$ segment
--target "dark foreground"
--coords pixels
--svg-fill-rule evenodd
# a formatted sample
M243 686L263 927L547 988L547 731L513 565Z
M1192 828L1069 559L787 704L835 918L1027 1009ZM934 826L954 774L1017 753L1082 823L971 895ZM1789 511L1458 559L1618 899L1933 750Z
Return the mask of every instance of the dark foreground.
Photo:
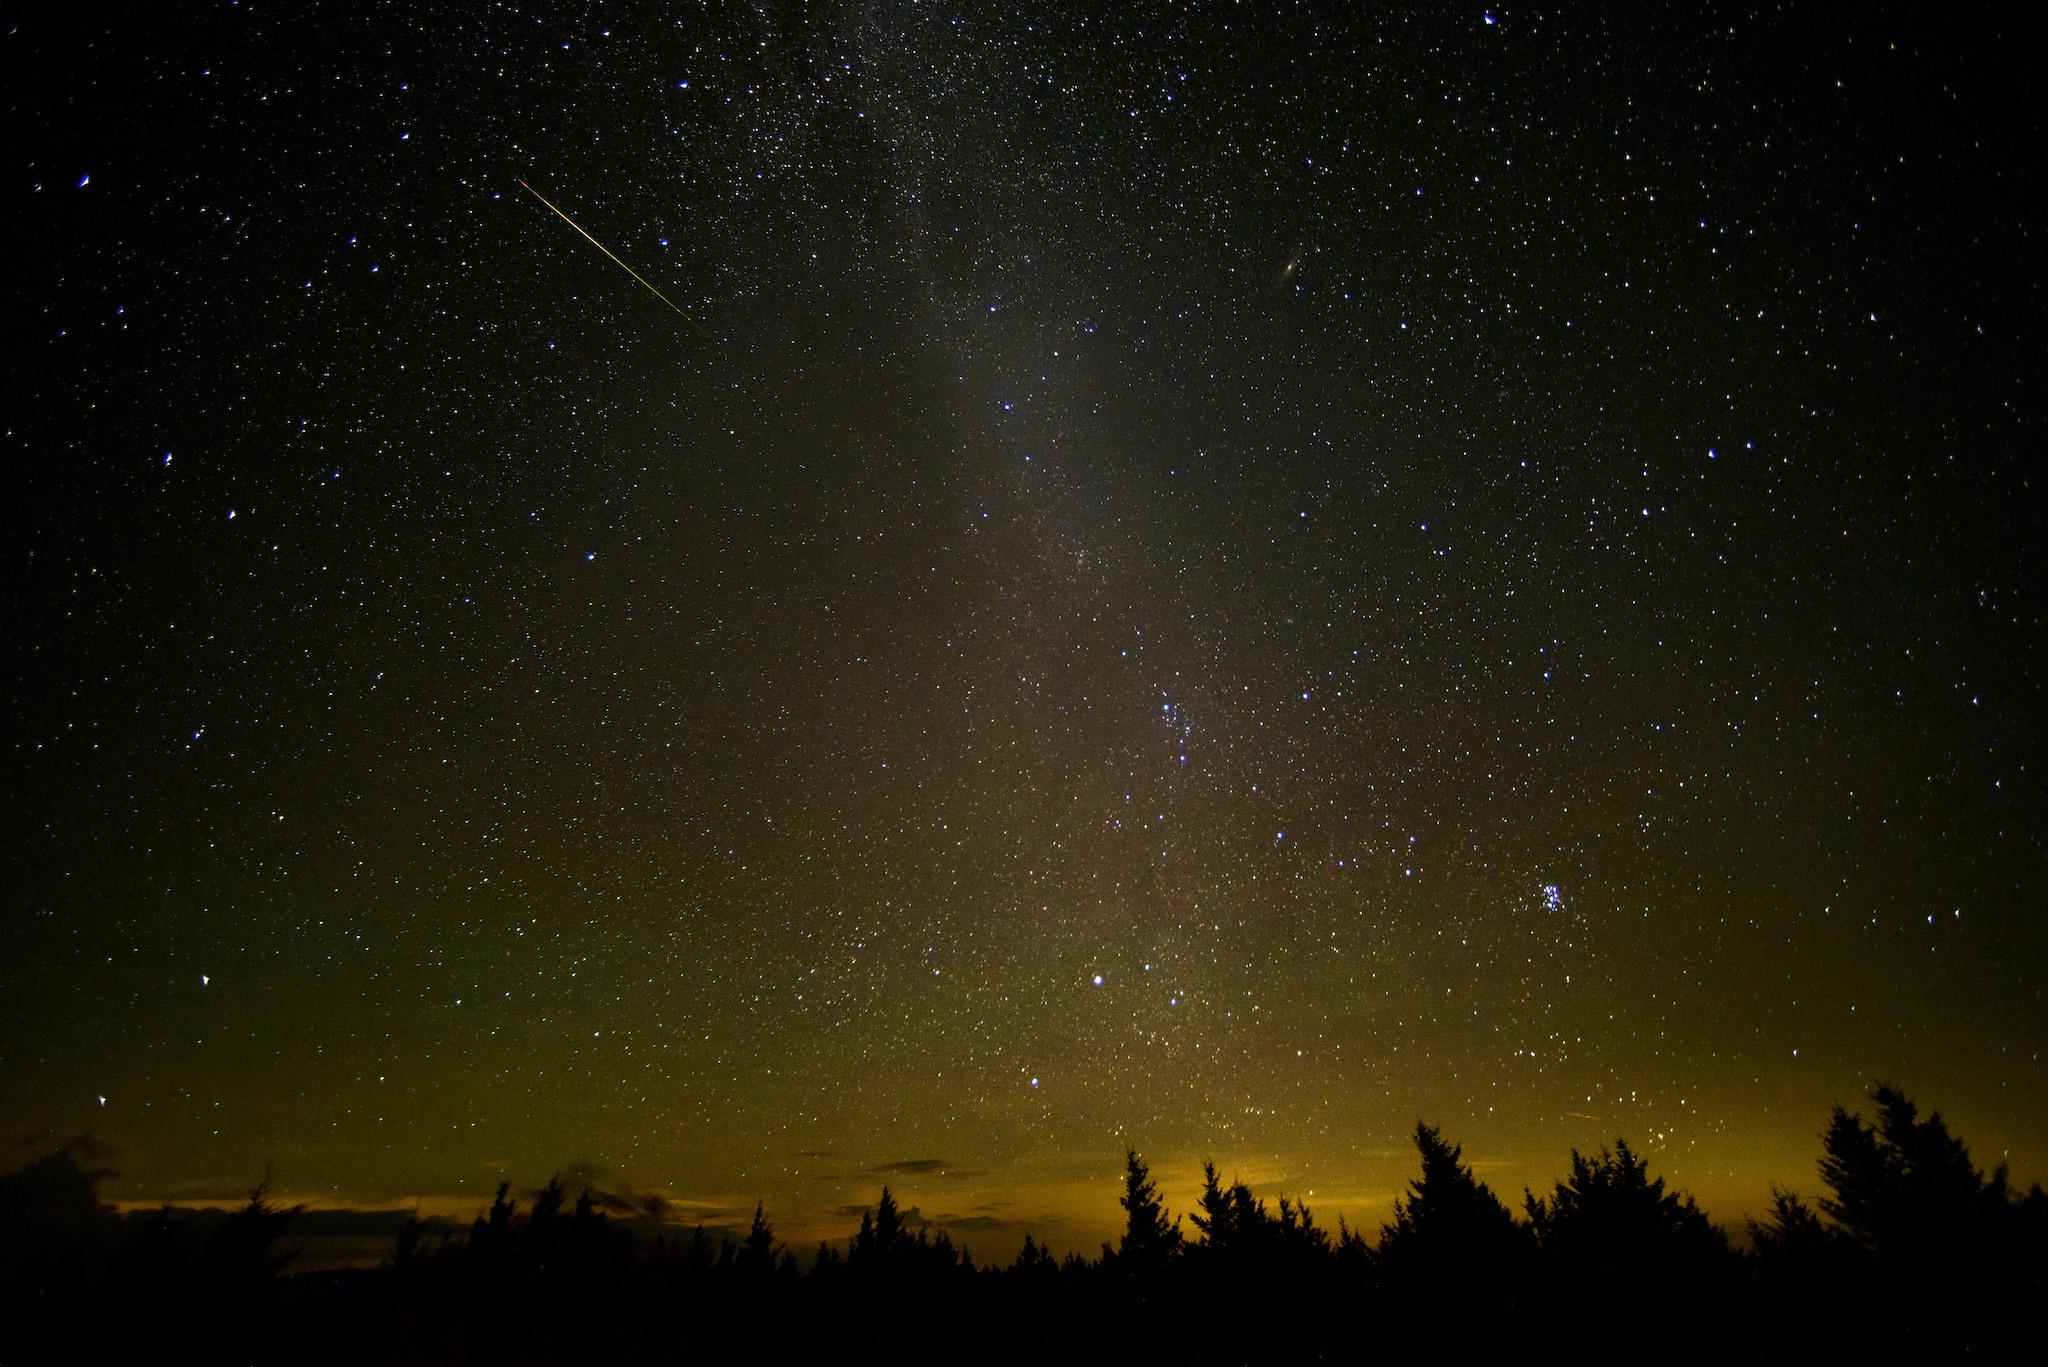
M1309 1209L1282 1198L1275 1210L1210 1167L1197 1210L1171 1217L1138 1156L1127 1157L1124 1235L1097 1258L1055 1260L1030 1240L1008 1265L980 1267L945 1237L911 1231L887 1189L844 1247L823 1245L805 1266L778 1244L764 1211L743 1240L696 1231L638 1239L592 1200L551 1183L522 1206L505 1190L467 1233L438 1238L416 1220L399 1231L381 1268L289 1276L294 1210L277 1207L260 1188L242 1209L210 1221L173 1210L119 1218L99 1202L89 1145L71 1144L0 1180L0 1363L127 1362L478 1364L768 1362L1185 1363L1408 1362L2033 1362L2043 1359L2040 1307L2048 1293L2048 1198L1976 1171L1963 1144L1892 1088L1877 1089L1875 1122L1836 1110L1824 1135L1817 1209L1787 1193L1739 1252L1687 1197L1670 1191L1627 1146L1571 1159L1569 1175L1514 1216L1435 1129L1417 1127L1421 1172L1376 1238L1318 1227Z

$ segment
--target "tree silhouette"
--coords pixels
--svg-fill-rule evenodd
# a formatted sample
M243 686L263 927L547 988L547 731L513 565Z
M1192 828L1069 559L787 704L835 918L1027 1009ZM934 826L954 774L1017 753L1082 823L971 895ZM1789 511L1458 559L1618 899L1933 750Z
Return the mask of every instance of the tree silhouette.
M248 1202L222 1219L205 1240L194 1271L195 1306L202 1318L216 1324L221 1341L238 1355L256 1355L258 1345L275 1334L275 1284L279 1273L296 1257L298 1249L280 1249L277 1245L286 1228L303 1212L303 1206L279 1207L269 1201L269 1174L250 1192Z
M0 1285L19 1283L46 1293L55 1286L78 1282L116 1245L120 1231L111 1209L100 1201L99 1188L114 1173L101 1162L105 1152L90 1136L81 1136L14 1172L0 1176Z
M1462 1160L1462 1146L1447 1142L1437 1128L1418 1121L1413 1139L1421 1160L1421 1175L1410 1184L1407 1194L1396 1199L1393 1223L1384 1226L1374 1265L1382 1282L1410 1293L1455 1294L1489 1303L1507 1297L1510 1280L1525 1260L1528 1240L1506 1207Z
M1526 1194L1527 1215L1549 1279L1549 1302L1571 1313L1571 1335L1583 1339L1671 1343L1676 1336L1719 1326L1703 1316L1734 1293L1739 1268L1721 1231L1709 1222L1691 1197L1667 1190L1663 1178L1649 1176L1647 1165L1622 1139L1591 1157L1572 1150L1570 1175L1557 1183L1548 1199ZM1598 1288L1598 1304L1587 1303L1586 1293Z
M775 1248L772 1226L765 1217L763 1204L757 1202L749 1232L742 1244L739 1255L739 1264L742 1269L756 1275L765 1275L773 1269Z
M700 1277L708 1273L715 1264L716 1255L711 1246L707 1232L702 1223L693 1227L691 1237L682 1254L683 1265L686 1272L694 1276Z
M0 1179L0 1227L15 1276L0 1278L0 1361L43 1360L25 1349L37 1333L73 1335L73 1361L281 1361L534 1362L672 1360L677 1325L686 1326L692 1360L916 1360L922 1343L943 1345L947 1360L1236 1363L1355 1360L1361 1324L1394 1360L2021 1361L2037 1356L2031 1308L2048 1295L2048 1195L2014 1192L2003 1169L1984 1176L1938 1115L1924 1115L1894 1087L1877 1088L1870 1122L1836 1107L1822 1141L1823 1196L1812 1205L1782 1190L1749 1229L1756 1254L1743 1264L1688 1196L1672 1191L1624 1141L1590 1156L1572 1152L1568 1173L1516 1219L1436 1128L1415 1127L1420 1170L1397 1201L1376 1247L1344 1220L1332 1240L1305 1204L1283 1195L1266 1202L1208 1162L1185 1241L1146 1164L1128 1149L1120 1198L1123 1234L1094 1262L1027 1237L1012 1263L978 1272L966 1251L884 1188L850 1242L826 1241L808 1272L778 1243L762 1202L743 1237L661 1234L637 1245L589 1189L574 1198L553 1179L522 1210L504 1183L464 1238L430 1241L415 1209L379 1268L290 1277L283 1237L298 1214L271 1201L268 1179L233 1213L166 1210L116 1217L97 1201L98 1172L79 1151L44 1157ZM24 1271L23 1241L43 1238L51 1252L82 1247L75 1225L112 1238L67 1281ZM847 1343L847 1325L918 1325L918 1339L873 1332Z
M1333 1250L1334 1265L1343 1283L1356 1286L1365 1280L1373 1267L1374 1248L1359 1230L1351 1226L1340 1216L1337 1239Z
M1157 1187L1135 1150L1127 1150L1124 1194L1118 1202L1126 1214L1126 1228L1113 1253L1105 1244L1105 1262L1113 1261L1117 1269L1127 1276L1150 1277L1158 1275L1180 1251L1182 1240L1177 1219L1170 1221Z
M391 1260L393 1270L408 1274L422 1262L425 1227L419 1216L419 1207L416 1203L395 1236Z
M874 1269L899 1264L909 1255L915 1242L907 1233L902 1214L890 1188L884 1185L874 1212L863 1212L860 1226L849 1247L848 1268Z
M1220 1184L1214 1162L1204 1162L1204 1189L1190 1218L1203 1237L1200 1248L1205 1259L1239 1261L1254 1257L1278 1243L1278 1224L1244 1182L1234 1180L1227 1188Z
M1835 1247L1849 1250L1851 1265L1807 1259L1796 1268L1801 1275L1823 1281L1854 1305L1850 1312L1885 1333L1909 1335L1923 1342L1981 1347L1987 1342L2012 1341L2027 1331L2022 1322L1965 1308L2037 1302L2048 1289L2048 1208L2037 1189L2015 1201L2003 1166L1986 1179L1937 1111L1921 1119L1917 1106L1894 1084L1879 1083L1870 1094L1877 1113L1874 1125L1837 1105L1824 1132L1820 1175L1827 1192L1818 1203L1838 1234ZM1788 1239L1772 1241L1770 1252L1791 1249Z
M303 1212L305 1206L277 1207L268 1200L271 1178L267 1175L250 1193L246 1204L223 1219L207 1239L201 1254L199 1272L203 1282L232 1293L248 1293L268 1283L298 1254L296 1249L278 1250L276 1245L287 1227Z
M1820 1206L1854 1243L1883 1257L1917 1257L1920 1251L1953 1246L1982 1213L1987 1186L1961 1141L1950 1135L1938 1112L1919 1120L1917 1106L1894 1086L1880 1083L1871 1093L1878 1110L1878 1123L1869 1126L1837 1105L1824 1136L1820 1173L1831 1194L1820 1199ZM2003 1194L2003 1174L1996 1178L1997 1192Z
M1036 1242L1031 1234L1027 1232L1021 1249L1011 1266L1011 1272L1025 1278L1041 1278L1055 1276L1058 1271L1058 1263L1047 1249Z
M517 1203L509 1197L510 1181L500 1181L491 1206L473 1222L466 1250L474 1259L495 1264L508 1264L513 1255L514 1221Z
M1839 1335L1841 1309L1856 1278L1856 1251L1841 1233L1792 1192L1775 1190L1767 1219L1746 1221L1754 1252L1760 1312L1773 1337L1782 1344L1811 1343L1816 1346ZM1819 1321L1825 1316L1826 1332Z
M1836 1245L1839 1237L1821 1218L1794 1193L1778 1190L1773 1192L1770 1217L1761 1222L1753 1218L1747 1221L1748 1231L1760 1257L1766 1261L1797 1262L1814 1257Z
M1570 1176L1557 1183L1548 1201L1530 1194L1525 1198L1529 1219L1540 1245L1547 1251L1611 1274L1648 1258L1661 1261L1675 1251L1716 1251L1726 1244L1690 1196L1666 1191L1663 1178L1649 1178L1646 1161L1637 1156L1623 1139L1591 1158L1572 1150Z
M812 1262L812 1275L819 1280L831 1279L844 1269L844 1260L838 1249L828 1240L821 1240Z
M1278 1199L1277 1241L1287 1259L1297 1264L1313 1264L1329 1256L1331 1247L1329 1233L1316 1225L1310 1208L1303 1202L1290 1202L1289 1198L1283 1196Z
M1189 1217L1202 1236L1204 1245L1212 1249L1228 1243L1233 1217L1233 1207L1230 1194L1221 1186L1214 1161L1205 1161L1203 1168L1204 1184L1197 1208Z

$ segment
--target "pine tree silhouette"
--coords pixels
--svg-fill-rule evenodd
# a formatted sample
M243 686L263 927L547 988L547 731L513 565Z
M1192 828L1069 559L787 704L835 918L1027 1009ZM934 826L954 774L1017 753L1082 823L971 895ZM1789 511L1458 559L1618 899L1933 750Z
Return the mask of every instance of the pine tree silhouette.
M1769 1217L1763 1221L1748 1219L1747 1226L1753 1245L1765 1261L1797 1262L1814 1256L1836 1244L1840 1236L1794 1193L1774 1189Z
M17 1276L0 1278L0 1360L14 1361L30 1333L58 1326L77 1339L76 1361L281 1360L446 1362L666 1361L677 1323L688 1326L694 1360L820 1360L834 1353L893 1363L917 1350L882 1334L845 1347L848 1323L909 1323L956 1360L1265 1363L1351 1359L1362 1322L1393 1360L2026 1361L2038 1355L2032 1308L2048 1296L2048 1195L2015 1193L2003 1169L1983 1175L1937 1113L1924 1116L1896 1087L1880 1086L1870 1121L1836 1107L1823 1137L1821 1198L1812 1205L1782 1190L1749 1229L1756 1255L1743 1265L1690 1197L1672 1190L1625 1141L1591 1156L1572 1152L1568 1174L1515 1218L1436 1128L1416 1126L1420 1172L1397 1201L1376 1249L1344 1220L1331 1238L1304 1203L1278 1195L1275 1208L1207 1162L1187 1241L1138 1153L1128 1149L1120 1199L1124 1231L1098 1262L1054 1255L1032 1235L1008 1267L978 1272L968 1251L885 1188L849 1244L823 1243L808 1273L778 1243L761 1202L743 1238L661 1235L636 1247L602 1207L641 1209L585 1189L574 1199L553 1179L523 1212L504 1183L464 1240L429 1245L415 1210L380 1269L290 1278L284 1237L297 1213L270 1200L268 1179L226 1217L166 1210L117 1218L99 1204L83 1165L42 1161L0 1178L0 1218ZM78 1245L67 1223L114 1231L126 1246L104 1256L104 1271L57 1285L22 1262L22 1231L40 1231L54 1250ZM1233 1306L1285 1308L1281 1314L1233 1313Z
M1363 1283L1373 1267L1374 1251L1372 1246L1360 1231L1352 1227L1340 1216L1337 1239L1332 1253L1335 1268L1343 1284L1355 1287Z
M514 1219L518 1203L509 1197L510 1181L501 1181L486 1214L478 1216L473 1223L466 1250L474 1259L485 1265L502 1268L509 1265L514 1255Z
M1228 1243L1232 1216L1232 1205L1229 1193L1222 1188L1214 1161L1205 1161L1203 1168L1204 1184L1196 1212L1190 1215L1191 1221L1203 1237L1203 1244L1213 1248Z
M714 1265L716 1258L705 1227L700 1223L693 1228L690 1240L683 1253L683 1265L686 1272L698 1278L708 1274Z
M1841 1233L1792 1192L1774 1191L1767 1219L1746 1221L1754 1251L1759 1313L1771 1336L1782 1347L1828 1342L1835 1336L1822 1333L1821 1324L1837 1328L1842 1307L1855 1281L1857 1251ZM1840 1349L1839 1340L1829 1345Z
M1908 1259L1955 1245L1979 1219L1989 1187L1995 1205L2003 1202L2005 1180L2001 1172L1990 1185L1973 1166L1964 1143L1950 1135L1938 1112L1921 1121L1915 1104L1893 1085L1879 1084L1872 1093L1879 1117L1874 1127L1836 1106L1825 1134L1821 1177L1831 1192L1819 1204L1854 1243L1885 1258Z
M1663 1178L1650 1178L1646 1164L1623 1140L1591 1157L1572 1151L1570 1175L1557 1183L1548 1199L1527 1194L1524 1201L1555 1304L1578 1304L1585 1289L1601 1288L1600 1312L1575 1316L1570 1331L1577 1339L1671 1347L1679 1337L1725 1328L1725 1316L1713 1317L1735 1292L1740 1269L1722 1232L1708 1221L1691 1196L1667 1191Z
M742 1244L738 1260L741 1269L757 1275L766 1275L774 1266L775 1244L772 1227L765 1217L763 1204L757 1202L749 1232Z
M874 1270L901 1266L913 1256L916 1241L908 1235L902 1214L890 1188L884 1185L874 1212L863 1211L859 1228L850 1244L847 1262L850 1269Z
M880 1194L875 1214L874 1237L877 1251L885 1256L900 1252L906 1240L905 1228L898 1205L889 1187L885 1185Z
M1246 1184L1235 1180L1227 1188L1220 1184L1214 1162L1204 1162L1204 1189L1190 1218L1204 1238L1199 1246L1205 1259L1235 1261L1259 1256L1262 1251L1270 1251L1278 1242L1278 1224Z
M402 1274L409 1274L416 1270L423 1259L423 1246L425 1227L419 1216L419 1206L415 1204L395 1236L391 1262L392 1269Z
M1418 1122L1413 1138L1423 1169L1404 1197L1397 1197L1393 1222L1385 1226L1373 1264L1381 1282L1416 1294L1470 1296L1487 1303L1507 1297L1511 1280L1526 1259L1528 1239L1504 1204L1462 1161L1462 1147L1444 1140L1438 1128Z
M276 1245L287 1227L305 1210L303 1204L281 1209L268 1200L272 1180L268 1175L250 1192L248 1202L217 1225L202 1249L199 1272L203 1280L236 1295L246 1293L268 1283L297 1256L298 1249L279 1250Z
M1135 1150L1127 1150L1124 1196L1118 1201L1126 1215L1126 1228L1113 1253L1105 1244L1105 1262L1114 1261L1117 1270L1127 1276L1146 1278L1159 1276L1180 1250L1182 1240L1177 1220L1170 1221L1157 1187Z
M269 1200L271 1179L268 1174L250 1193L247 1203L217 1224L206 1239L195 1268L195 1306L201 1318L218 1325L220 1340L237 1355L257 1355L260 1345L274 1334L276 1278L298 1254L298 1249L277 1247L287 1227L303 1212L303 1206L278 1207Z
M1329 1233L1315 1225L1313 1213L1305 1203L1293 1202L1283 1195L1278 1202L1277 1239L1289 1262L1298 1265L1311 1265L1327 1257L1331 1249Z
M1846 1272L1839 1264L1799 1265L1798 1273L1831 1282L1847 1315L1885 1335L1904 1335L1921 1342L1984 1349L1988 1344L2016 1342L2032 1330L2030 1323L1974 1307L2027 1304L2048 1293L2048 1204L2037 1195L2016 1202L2002 1166L1987 1178L1974 1167L1964 1142L1951 1134L1938 1112L1921 1119L1916 1105L1896 1086L1880 1082L1870 1093L1878 1115L1871 1125L1837 1105L1824 1132L1820 1174L1827 1191L1818 1201L1851 1256Z
M1021 1249L1010 1270L1021 1277L1036 1278L1057 1275L1058 1264L1049 1251L1037 1243L1031 1234L1027 1232Z

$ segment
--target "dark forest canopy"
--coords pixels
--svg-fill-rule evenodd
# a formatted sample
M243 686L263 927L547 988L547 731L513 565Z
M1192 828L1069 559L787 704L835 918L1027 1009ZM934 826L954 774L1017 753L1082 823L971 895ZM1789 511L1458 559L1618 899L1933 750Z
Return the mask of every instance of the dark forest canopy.
M1578 1361L1654 1353L1665 1359L2000 1361L2027 1357L2048 1275L2048 1197L1976 1169L1962 1140L1892 1086L1874 1088L1872 1119L1836 1106L1823 1132L1817 1199L1786 1192L1734 1242L1622 1140L1593 1155L1575 1151L1549 1191L1523 1193L1521 1217L1472 1172L1460 1146L1426 1123L1413 1131L1420 1169L1379 1231L1320 1226L1308 1205L1282 1195L1273 1205L1208 1163L1195 1209L1170 1212L1140 1154L1126 1154L1123 1233L1095 1258L1056 1258L1031 1236L1010 1262L982 1264L944 1233L913 1228L888 1187L849 1238L800 1259L758 1205L744 1237L676 1227L637 1238L598 1199L553 1180L522 1202L506 1183L466 1233L407 1219L378 1269L290 1275L295 1208L270 1200L267 1178L240 1209L203 1218L171 1209L120 1216L98 1199L107 1154L81 1138L0 1179L0 1269L5 1360L123 1360L212 1351L251 1361L539 1362L580 1360L715 1361L738 1359L1177 1361L1424 1360L1447 1351Z

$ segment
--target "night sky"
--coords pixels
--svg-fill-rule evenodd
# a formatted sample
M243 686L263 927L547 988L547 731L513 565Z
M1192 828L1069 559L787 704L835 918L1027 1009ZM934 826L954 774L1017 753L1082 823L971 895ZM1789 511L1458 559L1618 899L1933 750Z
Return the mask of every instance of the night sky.
M117 1148L121 1200L222 1201L271 1171L287 1198L468 1212L559 1170L719 1223L763 1200L786 1236L842 1236L885 1180L931 1226L1006 1259L1026 1230L1070 1248L1109 1232L1128 1144L1184 1210L1203 1160L1375 1231L1415 1163L1405 1135L1427 1118L1510 1197L1620 1136L1727 1224L1813 1177L1827 1108L1891 1078L2022 1181L2048 1177L2048 811L2044 811L2042 131L2032 51L1972 6L1519 6L1015 5L227 4L5 7L8 237L0 800L0 1159L86 1131Z

